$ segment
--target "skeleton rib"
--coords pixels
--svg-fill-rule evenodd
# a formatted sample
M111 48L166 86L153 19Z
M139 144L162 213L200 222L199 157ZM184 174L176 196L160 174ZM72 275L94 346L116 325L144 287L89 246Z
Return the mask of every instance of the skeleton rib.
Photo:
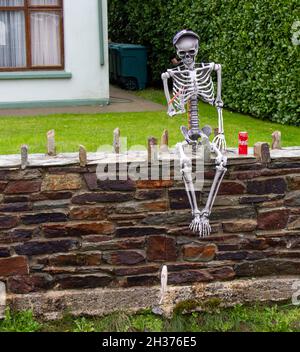
M203 77L210 76L210 72L208 71L206 72L201 72L197 73L196 71L196 75L198 76L202 76Z
M202 87L206 88L207 87L211 87L213 86L213 82L211 81L207 81L209 82L197 82L198 87Z
M174 76L174 82L176 82L184 85L189 83L190 81L191 83L191 80L187 78L188 79L182 79L178 77L175 78Z
M206 82L212 79L210 78L212 77L208 76L206 77L197 77L196 80L202 82Z

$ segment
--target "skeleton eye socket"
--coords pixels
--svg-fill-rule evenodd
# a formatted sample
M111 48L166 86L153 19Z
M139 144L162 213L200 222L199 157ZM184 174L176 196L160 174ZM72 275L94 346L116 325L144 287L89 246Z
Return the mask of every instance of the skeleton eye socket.
M178 54L180 57L185 56L186 52L184 51L179 51Z
M196 50L190 50L189 53L191 55L195 55L196 54Z

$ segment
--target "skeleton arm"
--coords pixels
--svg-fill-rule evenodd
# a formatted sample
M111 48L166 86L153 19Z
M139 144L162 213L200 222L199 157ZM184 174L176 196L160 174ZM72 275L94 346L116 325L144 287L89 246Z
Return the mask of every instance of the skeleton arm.
M161 77L163 81L164 91L167 100L168 106L168 114L171 118L172 117L175 115L176 115L176 111L174 107L173 103L171 99L168 84L168 80L171 76L169 72L164 72Z
M215 64L215 68L214 68L217 73L217 97L215 103L216 107L219 108L223 108L222 93L222 66L219 64Z
M225 151L227 147L224 133L223 112L223 107L224 105L222 99L222 66L219 64L215 64L215 68L214 69L217 73L217 97L215 101L215 105L217 109L218 113L218 134L215 138L213 142L214 143L215 143L218 149L222 151Z

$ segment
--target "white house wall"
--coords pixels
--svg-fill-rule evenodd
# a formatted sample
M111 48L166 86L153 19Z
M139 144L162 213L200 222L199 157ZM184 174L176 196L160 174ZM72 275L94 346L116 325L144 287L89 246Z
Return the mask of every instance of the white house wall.
M99 0L64 0L64 28L65 50L65 72L72 74L72 78L40 79L20 79L16 80L12 78L7 79L1 78L2 73L0 73L0 106L6 103L11 103L52 102L58 101L62 103L65 101L87 101L108 100L109 96L109 88L107 32L107 0L102 0L103 13L104 45L104 65L100 65L100 39L101 31L99 31ZM51 71L46 72L51 75ZM6 73L8 76L12 73Z

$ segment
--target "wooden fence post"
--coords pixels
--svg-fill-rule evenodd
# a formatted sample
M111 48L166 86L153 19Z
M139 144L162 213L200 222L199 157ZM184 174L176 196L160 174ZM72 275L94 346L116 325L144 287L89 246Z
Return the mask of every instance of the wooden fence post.
M278 149L282 149L281 140L282 135L280 131L275 131L272 135L273 141L272 146L272 150Z
M120 140L121 132L120 134L120 129L118 128L116 128L113 133L113 145L114 153L119 154L120 154L121 145Z
M259 142L254 145L254 155L257 159L259 161L263 163L270 163L271 161L270 148L268 143L260 142Z
M28 165L28 146L26 145L22 145L21 148L21 169L24 170L25 170Z
M53 130L51 130L47 132L47 154L50 156L54 156L56 155L55 138L55 131Z
M164 131L161 138L160 151L163 152L168 152L169 150L169 135L168 130L164 130Z
M79 156L80 166L82 167L86 167L87 163L87 152L84 146L80 145L79 150Z
M149 137L148 140L148 162L156 162L158 159L158 141L157 139L153 137Z

